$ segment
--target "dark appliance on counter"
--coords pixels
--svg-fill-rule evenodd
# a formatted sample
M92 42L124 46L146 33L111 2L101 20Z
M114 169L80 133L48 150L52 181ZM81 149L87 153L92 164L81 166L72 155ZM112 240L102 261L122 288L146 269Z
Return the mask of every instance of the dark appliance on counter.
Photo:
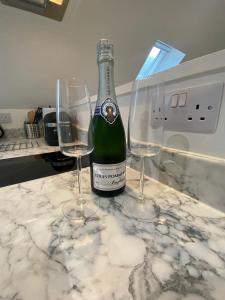
M0 137L1 139L4 135L4 131L2 127L0 125Z
M75 140L76 132L76 127L73 126L69 115L65 112L61 111L63 112L60 112L60 122L59 126L60 130L60 135L62 143L67 144L67 143L70 144Z
M57 124L56 117L56 112L49 112L51 113L47 113L44 117L44 134L46 143L50 146L56 146L60 145L58 143Z
M49 162L52 168L56 171L60 172L64 172L69 171L73 169L75 165L75 158L66 156L60 152L54 152L49 155L49 153L45 154L42 155L42 156L46 162Z
M2 187L14 184L21 183L26 181L45 177L58 174L69 171L76 170L77 166L77 162L76 158L63 155L61 152L52 152L50 153L40 154L36 155L26 156L0 160L0 187ZM82 157L82 167L86 167L89 166L89 155Z

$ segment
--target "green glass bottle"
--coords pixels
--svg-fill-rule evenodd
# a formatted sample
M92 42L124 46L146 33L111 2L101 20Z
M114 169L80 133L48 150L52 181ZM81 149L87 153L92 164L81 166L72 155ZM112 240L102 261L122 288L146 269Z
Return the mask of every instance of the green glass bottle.
M113 53L113 46L107 39L101 39L97 46L97 60L99 71L99 79L98 96L92 126L94 149L91 155L91 183L93 192L104 197L112 197L122 193L125 187L126 167L126 144L125 133L116 98L113 74L113 66L114 62Z

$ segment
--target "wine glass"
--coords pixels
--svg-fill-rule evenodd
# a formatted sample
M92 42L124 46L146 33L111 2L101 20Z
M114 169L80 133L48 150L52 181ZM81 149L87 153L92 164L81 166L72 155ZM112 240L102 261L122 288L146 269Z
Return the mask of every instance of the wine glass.
M82 186L81 174L82 164L81 160L82 156L90 154L93 149L92 136L89 130L89 125L91 124L92 118L90 100L88 90L86 84L74 78L68 79L57 79L56 103L57 123L58 135L60 150L64 155L71 157L76 157L77 161L78 192L78 196L74 193L74 198L65 203L62 208L64 216L70 219L83 220L93 215L96 211L89 207L89 201L87 201L87 194L84 198L82 191Z
M134 155L140 157L140 179L139 183L140 187L138 197L130 198L124 201L123 206L124 210L127 215L138 219L150 221L158 216L159 212L156 205L144 194L144 183L145 161L146 157L150 158L159 155L162 144L163 134L163 128L164 96L164 87L163 83L152 85L151 82L151 78L140 80L135 80L132 88L128 124L128 150Z

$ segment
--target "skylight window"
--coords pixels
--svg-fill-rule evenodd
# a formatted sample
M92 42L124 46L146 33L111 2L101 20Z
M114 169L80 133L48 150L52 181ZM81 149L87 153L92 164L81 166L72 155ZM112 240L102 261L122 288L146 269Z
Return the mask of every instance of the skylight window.
M157 57L160 51L160 49L154 46L153 46L149 54L149 58L152 58L153 59Z
M136 78L138 80L146 78L150 76L161 71L163 71L173 67L177 65L182 61L186 54L175 48L167 44L160 41L156 41L154 45L151 49L143 65Z

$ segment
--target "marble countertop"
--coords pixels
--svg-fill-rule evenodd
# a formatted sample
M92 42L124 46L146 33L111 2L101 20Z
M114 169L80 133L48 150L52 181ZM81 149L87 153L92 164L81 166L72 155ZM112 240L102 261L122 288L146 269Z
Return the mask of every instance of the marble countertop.
M98 208L96 215L82 224L69 221L62 216L62 204L73 196L74 174L70 172L26 182L6 187L0 189L0 299L31 300L154 300L190 300L213 299L224 300L225 290L225 214L215 210L167 186L146 177L145 182L145 192L147 196L147 201L153 201L160 207L160 217L152 223L141 222L124 214L122 207L124 199L134 198L138 185L138 173L131 169L127 168L127 187L125 193L115 198L100 198L90 193L89 168L83 169L84 192L90 196L90 205Z
M16 143L14 144L23 143L28 143L28 145L31 141L34 145L34 147L32 148L16 150L10 151L0 152L0 159L6 159L18 157L33 155L58 151L59 151L59 147L57 146L48 146L45 141L44 138L34 139L17 138L12 139L8 139L2 138L0 141L0 145L3 144L7 144Z

